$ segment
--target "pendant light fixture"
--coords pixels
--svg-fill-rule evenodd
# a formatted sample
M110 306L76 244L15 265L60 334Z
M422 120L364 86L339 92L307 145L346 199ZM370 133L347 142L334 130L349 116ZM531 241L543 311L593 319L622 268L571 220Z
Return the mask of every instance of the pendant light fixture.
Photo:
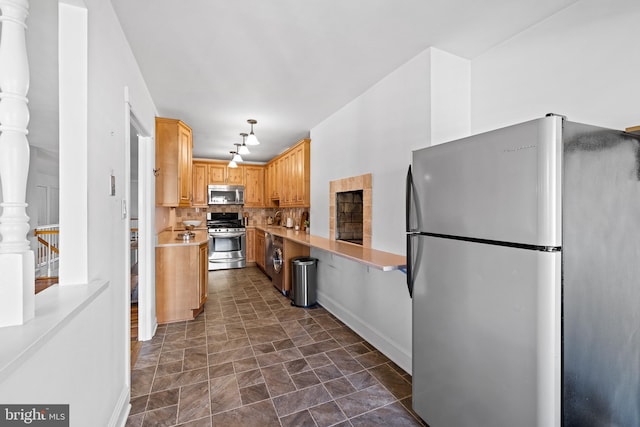
M232 154L232 158L231 160L228 164L227 167L230 168L237 168L238 166L235 160L235 156L238 154L234 151L230 151L231 156Z
M238 154L243 155L251 154L245 142L245 140L248 135L247 133L240 133L243 139L243 142L241 146L239 146L238 153Z
M239 163L243 162L243 160L238 151L240 146L240 144L234 144L236 147L236 151L232 152L233 154L232 162L233 161Z
M247 138L246 145L259 145L260 143L254 133L253 129L253 125L257 124L257 121L253 119L248 119L247 121L251 126L251 131Z

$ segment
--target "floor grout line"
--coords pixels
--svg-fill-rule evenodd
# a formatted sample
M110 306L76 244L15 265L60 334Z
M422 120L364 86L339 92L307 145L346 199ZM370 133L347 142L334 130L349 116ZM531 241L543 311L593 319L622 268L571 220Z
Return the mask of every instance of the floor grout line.
M268 401L280 426L285 427L284 419L302 413L317 426L322 424L310 410L331 403L339 409L342 420L336 423L352 425L351 421L388 407L390 411L402 410L417 425L424 425L400 402L410 396L399 398L377 375L394 377L392 384L402 387L410 386L410 378L403 375L388 358L379 352L326 310L300 313L287 304L267 280L250 269L238 271L227 271L222 274L210 274L209 299L202 314L193 322L185 322L159 327L157 336L163 336L151 345L159 345L152 378L148 393L134 398L146 396L146 403L143 411L129 417L128 427L141 426L149 413L163 408L148 410L152 394L174 389L170 388L153 391L157 379L171 375L180 380L175 415L176 424L181 416L181 405L188 401L183 388L200 383L184 374L205 368L209 410L208 421L226 415L247 414L243 409ZM393 398L390 402L374 406L349 418L338 401L358 393L365 398L374 386ZM239 402L219 412L213 410L212 380L232 376L232 394L237 394ZM276 401L285 406L300 392L311 392L314 387L318 390L322 389L328 400L318 404L294 405L290 414L280 417ZM294 389L275 396L263 369L278 365ZM172 362L160 363L163 355L178 350L182 352L180 372L164 371L165 375L158 376L161 366ZM335 397L330 393L327 384L344 378L354 391ZM241 388L239 376L257 369L261 378L251 380L248 375L243 381L249 380L248 384ZM340 375L336 377L319 375L317 369L332 365ZM366 373L368 385L360 390L352 375ZM206 366L192 368L198 364L198 352L188 350L204 347ZM350 364L357 363L362 369L355 372L343 371L336 362ZM223 370L228 363L231 367L229 374L212 377L212 367L218 366ZM251 396L249 388L262 385L267 397L260 399L260 394ZM306 366L289 370L291 363L302 359ZM258 345L270 345L272 350L265 353L258 353ZM237 340L238 345L245 339L247 344L236 347L232 342ZM209 425L205 417L193 420ZM315 353L322 345L329 346L327 350ZM312 373L315 380L302 375L306 372ZM224 329L224 336L211 330ZM328 337L316 342L322 332ZM192 369L185 371L189 357ZM185 348L169 350L175 346L185 345ZM386 365L374 375L372 370ZM230 352L216 359L211 356ZM291 327L301 331L292 334ZM312 352L302 352L300 348L306 348ZM243 356L240 348L249 352ZM248 403L244 404L242 390ZM362 343L363 348L352 347ZM210 346L219 351L210 352ZM203 344L196 345L201 337ZM367 362L363 356L370 355ZM164 409L174 406L169 403ZM312 364L309 358L316 358ZM251 401L256 396L259 400Z

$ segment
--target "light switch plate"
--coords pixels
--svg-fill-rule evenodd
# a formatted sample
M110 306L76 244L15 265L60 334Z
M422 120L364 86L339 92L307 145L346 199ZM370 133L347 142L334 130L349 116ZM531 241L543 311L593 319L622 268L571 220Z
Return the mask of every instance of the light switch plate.
M116 184L115 177L112 173L110 176L110 196L115 196L116 194Z

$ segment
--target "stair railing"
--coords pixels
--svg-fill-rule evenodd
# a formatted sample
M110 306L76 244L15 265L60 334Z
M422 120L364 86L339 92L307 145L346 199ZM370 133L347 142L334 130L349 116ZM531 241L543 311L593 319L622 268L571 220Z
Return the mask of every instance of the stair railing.
M36 258L36 276L43 277L57 277L57 263L59 259L59 224L52 224L50 225L39 226L34 230L34 234L37 239ZM46 275L42 276L42 271L46 271Z

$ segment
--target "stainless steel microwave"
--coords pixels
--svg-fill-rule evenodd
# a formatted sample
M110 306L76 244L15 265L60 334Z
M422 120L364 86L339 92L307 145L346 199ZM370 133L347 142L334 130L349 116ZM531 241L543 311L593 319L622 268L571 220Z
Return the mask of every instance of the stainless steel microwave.
M231 204L240 205L244 205L244 195L245 187L240 185L208 185L208 205L227 205Z

